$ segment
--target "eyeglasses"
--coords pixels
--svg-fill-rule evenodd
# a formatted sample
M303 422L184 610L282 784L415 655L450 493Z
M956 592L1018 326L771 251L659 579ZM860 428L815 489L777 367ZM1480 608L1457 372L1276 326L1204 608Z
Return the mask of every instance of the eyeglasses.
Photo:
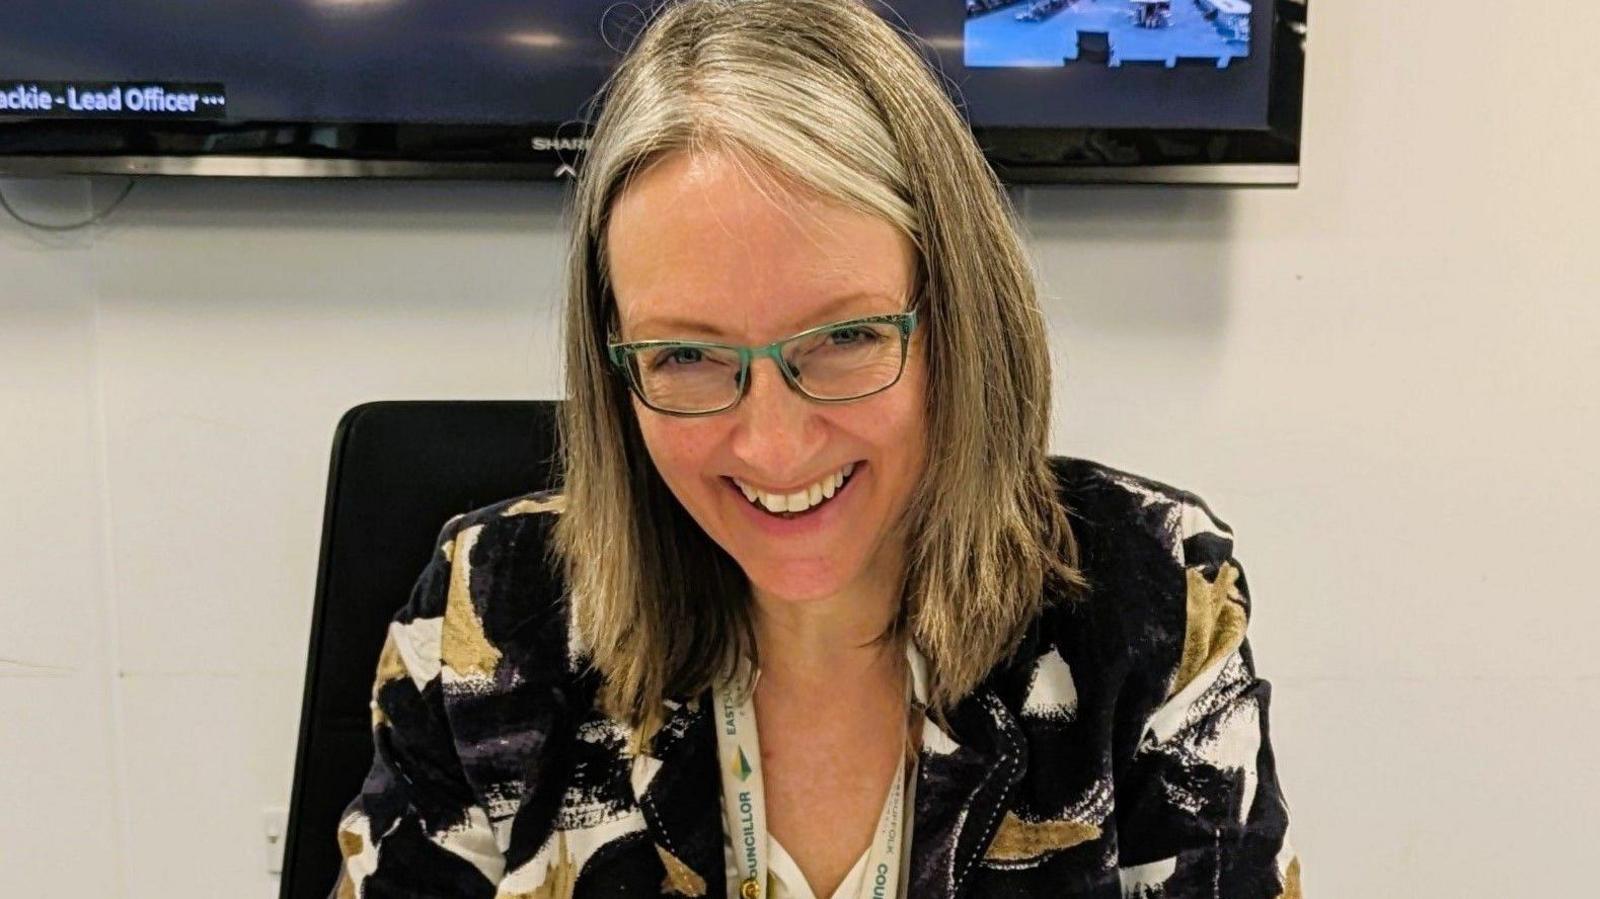
M727 411L744 398L751 362L758 357L771 357L792 389L818 403L845 403L872 395L896 384L904 369L909 338L918 321L915 311L863 317L819 326L758 348L708 342L656 340L608 344L609 358L626 376L631 389L648 408L668 415L701 416Z

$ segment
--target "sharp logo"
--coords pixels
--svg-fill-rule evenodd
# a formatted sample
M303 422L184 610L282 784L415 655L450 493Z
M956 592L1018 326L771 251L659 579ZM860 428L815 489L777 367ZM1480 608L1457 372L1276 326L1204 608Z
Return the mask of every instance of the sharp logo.
M563 138L537 137L531 138L530 145L531 149L536 151L569 150L586 151L590 140L589 138Z

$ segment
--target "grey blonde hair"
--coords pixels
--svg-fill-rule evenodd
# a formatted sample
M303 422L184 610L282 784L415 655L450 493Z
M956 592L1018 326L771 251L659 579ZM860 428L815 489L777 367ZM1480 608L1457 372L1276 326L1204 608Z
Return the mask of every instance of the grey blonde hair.
M561 561L573 603L574 625L601 677L601 707L630 724L632 740L647 742L665 719L664 699L696 697L757 651L749 611L749 582L738 565L686 512L652 465L625 385L609 366L605 343L619 322L607 275L605 236L610 208L635 175L670 153L716 150L748 163L748 170L877 217L907 234L920 256L916 304L926 324L928 459L903 520L907 538L899 615L884 639L910 636L929 660L929 711L941 717L1013 652L1055 585L1063 596L1083 587L1076 546L1047 456L1051 396L1049 349L1033 273L1008 198L930 65L906 33L857 0L683 0L658 7L596 99L602 105L573 195L564 342L567 396L560 417L565 508L555 524L552 551Z

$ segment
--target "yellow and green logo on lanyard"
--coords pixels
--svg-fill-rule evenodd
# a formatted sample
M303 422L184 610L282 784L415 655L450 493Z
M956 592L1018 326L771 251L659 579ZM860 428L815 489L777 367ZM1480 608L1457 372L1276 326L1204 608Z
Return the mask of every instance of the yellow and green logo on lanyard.
M768 835L758 732L753 705L754 679L748 677L748 660L735 679L750 686L739 692L724 684L712 691L718 717L717 730L726 826L730 834L739 878L738 899L763 899L769 895ZM900 899L902 875L904 869L903 844L911 819L907 797L907 753L902 751L895 776L882 809L867 858L868 867L858 899ZM911 702L911 686L908 678L907 699Z

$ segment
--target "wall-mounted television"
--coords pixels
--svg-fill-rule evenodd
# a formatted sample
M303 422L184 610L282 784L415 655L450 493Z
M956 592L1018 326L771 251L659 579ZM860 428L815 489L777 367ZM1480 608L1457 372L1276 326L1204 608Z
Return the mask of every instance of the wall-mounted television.
M0 175L119 174L244 176L559 179L575 174L588 138L584 112L643 19L649 0L269 0L7 0L0 35ZM876 11L913 32L944 74L988 159L1007 183L1092 182L1292 185L1297 183L1307 0L871 0Z

